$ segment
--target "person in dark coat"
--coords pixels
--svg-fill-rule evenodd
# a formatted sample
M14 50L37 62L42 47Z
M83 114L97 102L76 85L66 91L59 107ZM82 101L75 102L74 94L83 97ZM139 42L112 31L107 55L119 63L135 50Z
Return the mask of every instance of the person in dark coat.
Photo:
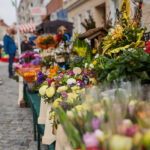
M29 42L28 44L27 36L24 36L24 38L21 44L21 51L22 53L27 51L32 50L32 46L30 46Z
M12 32L11 28L8 28L7 30L7 34L5 35L3 40L4 42L4 49L6 54L9 55L9 78L13 78L14 77L13 74L13 69L12 71L13 67L12 68L13 64L17 48L16 47L14 39L11 37L12 33Z

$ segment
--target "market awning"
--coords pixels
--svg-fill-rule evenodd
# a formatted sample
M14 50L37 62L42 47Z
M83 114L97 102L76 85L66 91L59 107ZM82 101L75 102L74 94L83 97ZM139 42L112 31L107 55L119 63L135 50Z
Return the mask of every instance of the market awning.
M27 33L35 31L37 25L40 25L37 23L29 23L25 24L21 24L19 25L19 29L20 33ZM17 27L15 26L16 31L17 29Z

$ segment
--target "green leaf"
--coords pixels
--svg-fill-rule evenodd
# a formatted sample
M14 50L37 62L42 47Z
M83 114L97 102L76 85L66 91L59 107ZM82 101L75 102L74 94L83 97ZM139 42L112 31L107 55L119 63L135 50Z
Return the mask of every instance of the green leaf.
M11 0L13 6L15 7L16 5L15 1Z

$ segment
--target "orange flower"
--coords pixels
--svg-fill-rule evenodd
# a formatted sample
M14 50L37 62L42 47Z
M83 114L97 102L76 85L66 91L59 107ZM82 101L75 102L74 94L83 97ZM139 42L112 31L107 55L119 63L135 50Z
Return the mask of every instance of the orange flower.
M141 118L146 118L146 116L145 112L138 112L138 117Z
M56 64L53 68L56 70L58 70L58 66Z

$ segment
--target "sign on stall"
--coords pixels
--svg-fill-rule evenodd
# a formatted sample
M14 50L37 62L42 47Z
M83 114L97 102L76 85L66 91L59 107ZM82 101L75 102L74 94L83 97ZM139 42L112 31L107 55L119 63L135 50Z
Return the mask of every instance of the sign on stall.
M39 16L46 15L46 8L34 7L36 8L31 8L31 14L34 16Z

